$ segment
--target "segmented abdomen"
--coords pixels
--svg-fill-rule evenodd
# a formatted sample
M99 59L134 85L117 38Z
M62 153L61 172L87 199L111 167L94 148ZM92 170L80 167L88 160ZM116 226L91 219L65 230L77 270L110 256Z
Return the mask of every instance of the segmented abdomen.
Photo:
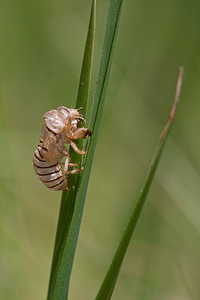
M61 168L60 164L56 163L56 164L49 163L49 162L45 160L41 154L41 145L40 147L39 145L34 154L33 161L35 171L38 177L43 183L45 186L53 190L57 191L62 190L66 190L67 186L67 180L61 169Z

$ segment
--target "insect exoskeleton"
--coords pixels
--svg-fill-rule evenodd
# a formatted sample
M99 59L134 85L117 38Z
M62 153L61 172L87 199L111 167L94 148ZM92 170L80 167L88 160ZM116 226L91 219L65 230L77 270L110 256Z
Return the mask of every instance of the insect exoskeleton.
M68 167L75 167L79 164L74 163L70 163L70 158L69 153L67 149L64 144L69 144L73 149L76 153L84 155L86 151L78 149L78 148L74 141L80 138L82 139L87 137L91 135L91 131L87 128L82 127L78 129L77 125L83 120L84 122L85 120L82 115L79 111L80 109L67 108L63 106L59 106L56 110L52 110L48 112L44 115L45 122L42 129L40 140L40 142L34 154L33 161L35 171L38 177L44 184L44 185L53 190L59 191L60 190L67 190L67 174L73 174L80 173L83 169L83 167L79 169L68 170ZM61 159L66 156L66 158L63 169L62 171L61 164Z

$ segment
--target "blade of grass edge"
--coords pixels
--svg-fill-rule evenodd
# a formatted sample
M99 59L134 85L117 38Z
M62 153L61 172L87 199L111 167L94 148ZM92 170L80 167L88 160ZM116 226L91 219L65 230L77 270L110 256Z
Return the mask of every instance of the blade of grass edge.
M161 155L163 149L174 119L180 95L181 88L183 75L183 69L181 66L179 73L176 90L175 97L172 107L171 112L165 127L160 136L160 138L153 156L152 162L151 162L144 185L137 203L135 208L132 213L125 229L114 256L110 266L105 277L97 295L95 300L110 300L116 283L121 266L124 257L130 241L131 237L136 225L141 213L152 182L160 159Z
M54 295L58 295L57 299L62 300L66 299L66 285L68 288L71 272L77 242L80 226L86 194L89 178L98 133L106 92L111 65L111 63L114 51L120 14L121 10L122 0L110 0L106 27L103 44L97 85L93 102L92 117L93 115L93 126L88 127L92 129L92 136L89 144L84 167L84 172L80 176L78 188L75 201L74 213L71 222L67 238L63 244L62 256L57 273L56 281L54 284ZM57 298L50 298L51 300Z
M57 229L52 265L50 280L49 284L48 299L58 299L59 296L55 294L54 287L56 281L57 273L61 259L63 247L65 243L69 229L72 217L74 211L75 195L76 188L72 188L73 186L77 187L78 176L69 176L69 189L67 192L63 192L62 195L58 222ZM96 14L96 0L93 0L92 4L89 24L83 60L78 93L76 107L78 108L82 106L83 107L82 112L85 116L87 110L89 95L91 77L92 65L94 46L95 30ZM81 162L81 156L70 153L72 161L77 161ZM66 290L66 298L68 292Z

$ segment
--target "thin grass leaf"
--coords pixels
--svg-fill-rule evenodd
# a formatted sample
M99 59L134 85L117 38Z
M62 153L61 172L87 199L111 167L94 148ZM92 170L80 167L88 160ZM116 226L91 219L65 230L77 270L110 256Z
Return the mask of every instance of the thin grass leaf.
M78 175L76 176L69 176L68 179L69 183L68 184L69 187L68 192L63 192L61 202L56 238L50 279L48 295L48 299L67 299L68 289L68 282L65 286L63 284L62 295L61 295L60 291L55 289L58 278L58 274L64 247L67 237L70 225L74 210L75 198L75 193L78 182ZM90 86L93 54L94 47L95 25L96 5L96 1L94 0L92 4L90 19L84 54L81 73L78 93L76 107L78 108L82 107L82 112L85 116L86 114L88 103ZM81 165L81 156L74 152L75 151L70 151L71 161L78 162L78 160ZM64 273L60 275L63 276L63 282L66 276ZM81 143L77 146L81 148Z
M127 225L125 229L110 266L100 289L95 299L96 300L110 300L116 283L121 266L124 257L130 241L131 237L136 225L141 213L154 177L161 155L163 149L170 130L174 119L180 95L181 88L183 75L183 68L180 68L180 70L177 84L175 97L174 101L169 118L163 131L162 132L153 157L144 185L139 198L136 206L132 213Z
M96 90L93 102L93 106L91 116L91 120L89 128L92 130L92 136L90 141L88 144L88 150L84 166L84 171L81 175L78 184L77 189L74 190L75 200L74 212L71 221L67 234L63 233L60 245L61 253L58 258L58 268L55 270L56 274L54 277L53 287L50 291L50 299L59 299L63 300L67 298L67 294L73 261L79 232L82 215L85 199L94 152L97 139L106 92L111 65L111 63L114 51L121 8L122 1L118 1L110 0L110 2L104 39L101 58ZM61 217L63 221L65 220L61 211ZM72 188L70 192L74 192ZM62 210L62 203L61 208Z
M99 126L103 109L104 103L108 82L112 61L113 56L115 47L119 24L123 0L109 0L109 6L106 26L103 43L101 55L100 65L97 80L97 84L93 102L92 111L89 126L94 132Z

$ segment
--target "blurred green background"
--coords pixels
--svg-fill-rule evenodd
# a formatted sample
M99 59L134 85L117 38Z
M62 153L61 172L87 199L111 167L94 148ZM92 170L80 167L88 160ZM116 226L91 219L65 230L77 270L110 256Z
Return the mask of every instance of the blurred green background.
M113 297L114 300L146 299L179 300L200 299L199 279L200 275L200 164L199 156L200 148L199 134L200 122L200 85L199 81L200 67L200 2L181 0L157 1L125 0L123 9L120 29L100 132L91 175L70 288L70 299L88 300L94 298L106 271L131 209L134 205L143 183L147 169L160 133L168 116L174 95L179 66L184 66L185 72L180 104L174 126L168 141L154 182L142 215L126 256ZM33 0L2 0L0 6L0 33L1 39L0 60L0 137L1 141L0 204L0 299L25 300L41 300L46 298L52 256L57 223L61 193L50 191L39 182L32 168L32 157L39 140L44 113L61 105L70 107L75 105L83 54L89 19L91 1L81 0ZM108 4L106 0L97 1L97 24L91 97L94 91Z

